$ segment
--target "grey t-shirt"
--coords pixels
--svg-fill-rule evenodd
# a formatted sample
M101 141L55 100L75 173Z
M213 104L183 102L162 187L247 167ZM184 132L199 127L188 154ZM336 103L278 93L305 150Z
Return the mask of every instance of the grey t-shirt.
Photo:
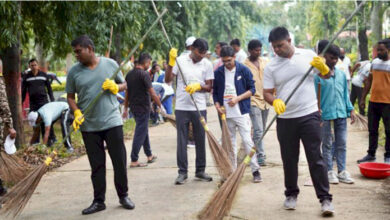
M92 70L79 63L75 64L69 71L67 76L66 89L66 93L77 93L78 99L77 105L83 113L87 107L102 89L102 85L106 78L110 78L117 69L118 67L117 63L113 60L105 57L100 57L98 65ZM87 132L100 131L112 128L123 124L119 108L119 103L115 95L108 91L105 91L93 108L85 117L84 123L80 127L81 131ZM123 73L119 72L115 80L116 83L124 83Z

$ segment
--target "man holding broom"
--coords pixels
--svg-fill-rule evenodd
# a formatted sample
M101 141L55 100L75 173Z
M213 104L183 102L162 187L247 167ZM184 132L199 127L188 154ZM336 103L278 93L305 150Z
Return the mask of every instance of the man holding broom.
M286 106L284 102L311 66L312 65L320 71L322 75L326 75L329 71L324 61L313 52L309 50L296 48L292 45L288 30L283 27L276 27L270 32L269 39L277 56L266 66L264 73L264 97L267 102L273 105L276 112L279 116L277 120L277 134L280 146L285 178L285 193L286 199L284 203L284 208L288 210L294 210L299 192L297 181L298 179L298 168L300 141L304 142L303 143L307 159L312 180L317 195L322 205L321 207L323 216L333 215L334 209L331 202L332 196L329 192L329 185L327 174L326 165L322 157L320 149L321 141L320 115L318 109L316 96L314 86L314 75L313 73L306 79ZM276 97L273 95L276 89Z
M206 40L199 38L193 42L192 46L191 53L183 55L177 58L176 64L177 49L172 48L169 54L169 63L165 75L165 82L170 83L173 79L174 75L177 75L177 90L175 110L177 133L177 162L179 169L177 178L174 184L184 184L188 177L187 174L188 170L187 147L189 124L191 122L193 126L193 132L195 141L196 155L196 171L195 177L200 180L209 182L213 179L205 172L206 162L205 139L205 131L200 121L200 116L197 111L197 107L203 117L206 118L206 92L210 92L212 87L212 80L214 79L213 68L211 62L204 58L208 50L208 44ZM195 105L190 96L192 95L195 101ZM179 71L181 71L185 79L183 79Z
M118 67L115 61L104 57L96 57L94 50L94 45L91 39L87 35L82 35L71 42L76 58L79 62L70 69L67 78L66 88L68 104L74 113L75 118L73 124L75 130L81 129L83 139L92 171L91 177L94 190L94 199L91 205L82 211L82 215L91 214L105 209L106 175L106 157L103 143L107 142L107 148L113 164L115 185L120 204L127 209L134 209L135 205L128 197L128 187L126 163L126 151L123 138L122 120L115 94L126 89L126 85L121 71L113 81L109 79ZM83 113L101 90L102 88L107 91L103 94L94 106L92 111L84 118ZM78 102L75 101L75 94L78 94Z
M213 95L215 106L219 114L225 114L227 123L229 129L234 155L229 155L232 159L233 167L237 168L237 154L236 129L238 129L241 137L244 144L246 153L249 154L254 144L251 137L251 120L249 115L250 111L251 96L256 92L255 87L251 71L244 65L235 61L235 53L232 47L228 46L223 46L220 53L222 61L224 65L220 67L214 72ZM261 177L259 171L259 167L256 155L253 155L250 165L251 167L254 183L261 182Z

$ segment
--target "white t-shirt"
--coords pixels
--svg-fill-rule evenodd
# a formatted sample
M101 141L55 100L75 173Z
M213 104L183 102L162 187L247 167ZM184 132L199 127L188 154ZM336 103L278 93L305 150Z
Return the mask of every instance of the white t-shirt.
M236 68L233 68L230 72L225 66L225 88L224 95L223 100L224 98L224 103L223 103L226 110L226 118L231 118L240 117L242 116L240 110L239 105L238 103L232 107L229 106L228 102L233 98L237 96L237 94L235 86L234 79L236 71Z
M344 60L339 59L336 65L336 67L342 71L346 74L346 78L348 82L349 81L351 80L350 74L349 67L351 63L350 59L346 56L345 55Z
M290 59L277 56L270 61L265 68L263 85L264 89L276 89L276 97L286 102L288 97L311 66L310 63L315 56L317 56L313 51L305 49L295 48L294 54ZM289 101L286 107L286 111L282 114L278 116L281 118L295 118L304 116L314 112L318 111L316 94L314 86L314 73L318 71L314 69L310 75L305 80Z
M235 54L236 58L235 60L241 63L243 63L248 56L243 49L241 49Z
M357 73L352 79L352 84L358 87L363 87L363 82L369 75L371 67L371 65L370 61L366 60L366 61L359 62L360 64L360 66Z
M51 102L44 105L37 111L42 119L43 122L45 126L49 126L60 117L63 111L69 109L68 103L59 101L55 101L57 102Z
M177 89L175 109L185 111L195 111L196 109L192 100L189 94L185 90L185 85L182 78L181 74L179 73L178 62L188 85L192 83L198 82L202 85L205 85L206 80L213 80L214 76L213 67L211 62L205 58L195 64L190 57L190 54L182 55L177 58L177 62L173 69L173 74L177 75ZM199 110L206 110L206 92L197 92L193 94L194 98Z

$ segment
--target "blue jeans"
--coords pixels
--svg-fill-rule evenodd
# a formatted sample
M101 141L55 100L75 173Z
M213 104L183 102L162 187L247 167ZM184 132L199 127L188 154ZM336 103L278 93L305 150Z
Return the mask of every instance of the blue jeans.
M347 118L339 118L339 119L323 121L322 134L322 147L323 157L327 165L328 172L333 169L333 157L332 148L335 148L335 154L337 163L337 167L339 172L344 171L346 167L346 151L347 129ZM331 126L333 120L334 127L334 145L333 142L333 138Z
M263 158L265 157L265 153L263 143L264 142L260 139L263 134L265 127L266 129L266 124L269 110L262 110L256 106L251 106L250 111L250 117L252 122L253 130L253 141L257 149L257 157L259 158Z

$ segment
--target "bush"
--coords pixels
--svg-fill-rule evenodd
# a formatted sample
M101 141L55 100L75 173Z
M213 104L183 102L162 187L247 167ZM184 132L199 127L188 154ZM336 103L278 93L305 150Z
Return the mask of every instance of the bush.
M58 84L59 83L54 84L54 82L51 86L53 91L65 91L65 89L66 83Z

